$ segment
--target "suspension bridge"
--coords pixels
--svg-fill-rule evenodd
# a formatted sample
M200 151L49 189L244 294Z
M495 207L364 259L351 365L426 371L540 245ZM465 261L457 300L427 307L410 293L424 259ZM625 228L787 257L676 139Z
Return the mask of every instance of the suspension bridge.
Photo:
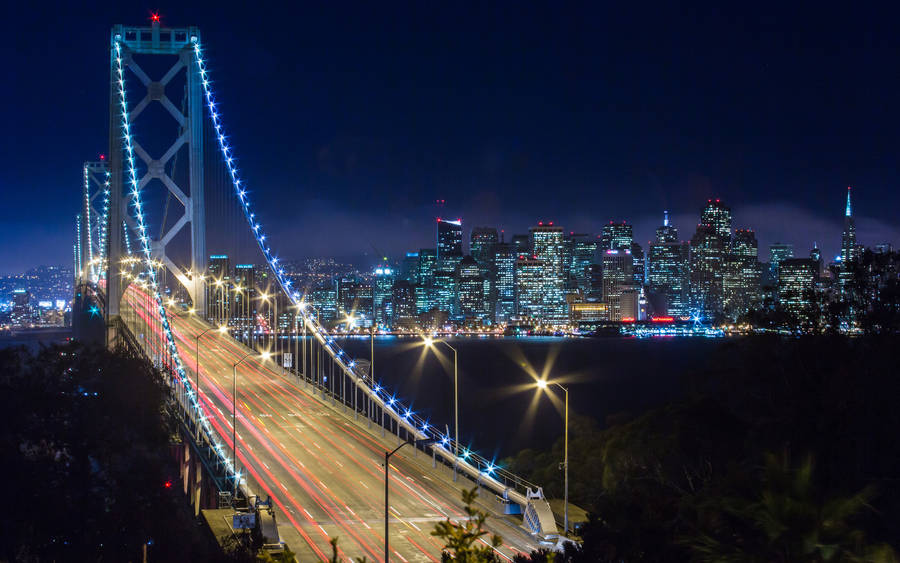
M339 555L345 559L365 556L371 560L440 561L441 544L430 533L436 521L465 519L460 490L478 485L480 503L495 514L487 528L504 539L497 553L504 559L538 548L540 539L558 531L541 488L509 472L453 438L447 424L427 420L378 381L366 359L354 359L341 348L285 271L252 207L214 91L206 49L198 28L163 28L155 17L150 27L114 26L109 41L109 150L101 160L85 163L81 174L83 207L76 220L74 252L78 295L104 314L107 344L147 356L164 375L170 391L170 407L180 423L185 443L181 456L183 488L196 509L221 506L252 507L254 499L271 499L278 525L273 541L286 541L303 561L330 557L329 538L339 537ZM242 279L211 263L208 247L244 263ZM390 459L390 504L385 506L385 454L406 441L411 445ZM253 191L265 198L264 186Z

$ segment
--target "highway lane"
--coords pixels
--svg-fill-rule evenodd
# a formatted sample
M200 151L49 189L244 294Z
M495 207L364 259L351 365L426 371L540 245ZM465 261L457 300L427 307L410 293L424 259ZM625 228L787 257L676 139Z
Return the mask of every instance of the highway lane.
M352 411L315 394L315 389L293 376L281 376L280 368L253 355L237 369L238 390L237 413L239 465L247 470L250 487L263 497L271 495L278 508L279 529L283 537L304 560L325 558L330 553L329 538L338 536L341 558L368 556L369 560L383 561L383 454L398 444L397 436L382 437L376 424L369 430L363 416L355 423ZM449 517L455 521L464 517L459 487L451 482L449 469L439 464L437 469L431 468L431 457L408 446L391 459L391 558L402 561L440 561L441 543L429 534L435 523ZM203 336L200 347L201 399L215 428L229 448L231 444L232 365L250 350L228 337L212 331ZM504 559L538 547L516 519L498 516L489 520L489 529L505 538L498 551ZM194 381L196 336L210 326L185 313L169 315L182 358ZM158 326L148 299L132 286L125 297L144 321ZM460 486L469 482L460 478Z

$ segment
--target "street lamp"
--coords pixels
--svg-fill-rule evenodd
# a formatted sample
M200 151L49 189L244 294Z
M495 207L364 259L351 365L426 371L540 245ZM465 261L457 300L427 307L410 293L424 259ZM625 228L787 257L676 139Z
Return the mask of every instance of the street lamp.
M454 359L454 415L455 437L454 455L455 459L454 468L454 479L456 478L459 452L459 431L458 408L458 354L456 349L444 340L439 340L435 341L433 338L425 336L423 340L426 346L430 348L434 348L436 343L442 343L453 351Z
M232 415L233 439L234 468L235 476L233 490L233 500L237 495L237 489L238 485L237 470L238 457L236 445L236 368L256 352L250 351L233 364L233 392ZM269 352L264 352L259 355L260 359L265 360L270 357Z
M568 536L569 526L569 522L568 513L569 509L568 496L568 425L569 415L568 410L569 400L568 389L557 382L549 382L544 379L537 379L537 387L542 390L547 390L549 385L555 385L565 392L565 401L564 418L565 422L564 441L564 522L565 535Z
M384 562L388 563L389 559L389 461L391 456L401 449L405 445L410 444L415 447L419 445L426 446L433 444L438 441L435 439L426 439L412 442L404 441L393 450L389 452L385 450L385 461L384 465L385 471L385 498L384 521Z

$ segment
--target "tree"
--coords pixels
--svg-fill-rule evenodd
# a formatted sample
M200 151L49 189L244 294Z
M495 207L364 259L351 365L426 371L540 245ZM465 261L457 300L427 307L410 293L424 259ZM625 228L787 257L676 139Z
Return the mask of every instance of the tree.
M786 456L768 454L759 490L746 497L713 497L701 506L701 528L680 541L691 550L693 562L803 562L852 561L897 562L896 554L886 544L866 545L864 532L853 524L854 518L868 508L874 490L867 488L853 495L824 498L817 491L813 478L813 462L810 456L797 468L791 468Z
M451 561L462 563L491 563L500 561L494 549L502 544L502 539L496 535L490 536L490 541L487 546L479 541L490 533L483 528L489 514L473 506L478 494L478 486L469 490L462 490L462 498L467 518L464 523L455 523L448 519L437 523L431 535L442 539L445 543L442 553L442 561L446 562Z

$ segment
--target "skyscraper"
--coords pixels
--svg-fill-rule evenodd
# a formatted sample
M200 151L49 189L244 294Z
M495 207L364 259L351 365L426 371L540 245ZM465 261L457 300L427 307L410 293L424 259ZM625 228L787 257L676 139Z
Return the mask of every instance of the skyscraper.
M641 287L646 283L645 274L645 257L644 252L640 244L633 242L631 246L632 264L633 282L637 287Z
M603 300L609 304L609 320L618 321L622 319L620 304L620 298L625 291L634 288L632 266L632 258L630 249L612 249L604 251L602 259L603 277Z
M698 312L703 320L716 321L723 310L723 287L722 283L725 257L727 249L726 242L714 225L707 224L700 224L691 240L690 279L690 300L692 311Z
M515 271L518 255L513 243L499 243L495 245L494 258L495 269L494 288L496 302L495 309L495 322L500 323L508 322L516 313L516 286Z
M721 203L720 199L710 200L701 213L701 224L710 226L723 241L727 241L731 239L732 217L730 208Z
M760 291L761 271L758 259L758 244L754 231L747 229L737 229L731 243L731 251L726 255L725 270L723 279L724 309L726 316L733 320L745 313L760 301Z
M657 315L686 316L690 314L689 300L688 295L690 246L685 242L679 242L677 228L669 224L668 212L665 212L663 225L656 230L657 238L655 243L650 245L647 276L651 303L654 311Z
M533 257L521 256L516 260L515 271L517 302L517 316L538 321L544 319L544 309L542 305L544 296L544 265L542 261Z
M813 259L793 258L787 258L781 262L779 270L778 296L780 303L785 310L801 320L814 313L810 310L812 304L812 293L815 289L818 265Z
M487 302L488 298L487 291L488 287L485 279L481 274L479 266L475 259L470 255L463 258L458 269L457 289L458 301L458 316L464 319L483 319L487 317L488 311Z
M544 289L543 302L543 321L548 324L566 324L568 316L564 292L565 271L564 266L564 246L563 229L559 226L554 226L552 222L546 224L542 222L530 229L532 251L534 258L543 262L543 272L544 280L542 285Z
M770 245L770 260L769 264L771 279L777 284L779 277L779 266L782 261L794 257L793 244L777 242Z
M493 246L499 242L499 238L497 229L492 227L475 227L472 231L470 237L470 254L480 266L485 266L490 263L493 253Z
M848 186L845 212L844 225L841 242L841 269L839 278L842 286L849 280L852 274L853 265L857 262L859 255L856 239L855 221L852 214L851 197L851 187Z
M461 220L454 221L438 218L437 221L437 259L438 269L449 270L454 270L456 266L462 258L462 229Z
M610 221L610 223L603 226L601 242L601 251L609 250L630 249L633 241L633 227L625 222L617 223Z
M392 290L395 279L395 273L392 268L385 266L379 266L374 270L373 297L373 318L376 323L387 326L391 326L391 308Z
M407 281L414 285L419 283L419 252L407 252L401 263L398 274L398 279L402 279Z
M412 330L416 329L417 317L416 297L414 286L404 279L401 279L394 283L391 293L392 327L396 329L407 330Z
M574 285L583 295L587 295L590 289L590 268L591 264L595 263L599 241L590 235L572 233L567 236L565 241L568 248L567 254L569 262L568 267L569 275L574 281Z
M417 283L426 287L431 287L434 282L434 274L437 269L437 254L436 249L430 248L422 248L418 253L418 266Z

